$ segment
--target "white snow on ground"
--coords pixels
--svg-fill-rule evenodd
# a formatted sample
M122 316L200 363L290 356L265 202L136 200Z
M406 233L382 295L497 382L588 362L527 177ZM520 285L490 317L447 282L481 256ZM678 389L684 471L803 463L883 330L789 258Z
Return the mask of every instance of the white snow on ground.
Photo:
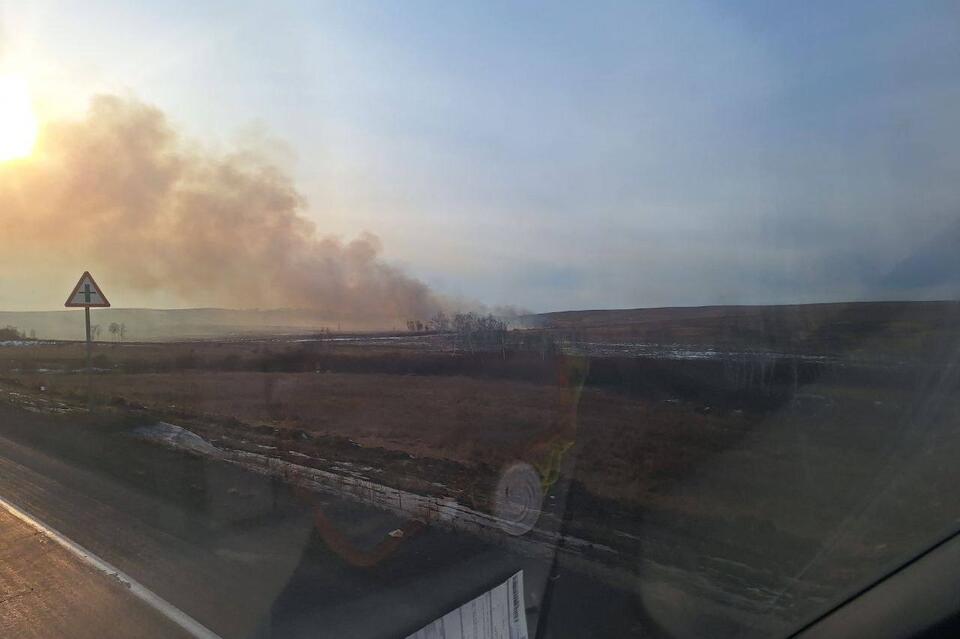
M349 498L402 516L422 519L451 528L470 532L486 538L508 543L516 549L535 555L547 555L557 551L561 536L559 532L535 528L521 536L503 535L512 522L461 505L452 497L422 495L390 487L367 480L360 474L341 465L340 472L332 472L298 464L275 457L247 451L217 448L199 436L183 428L167 423L161 422L150 426L141 426L133 431L137 436L166 445L220 458L264 475L281 477L289 482L312 490ZM587 549L617 555L616 551L610 547L562 534L565 552L577 554Z
M54 342L35 340L0 340L0 347L26 347L53 344Z
M182 449L208 456L223 457L223 452L193 432L178 426L164 422L159 422L152 425L141 426L134 429L134 434L145 439L175 448Z

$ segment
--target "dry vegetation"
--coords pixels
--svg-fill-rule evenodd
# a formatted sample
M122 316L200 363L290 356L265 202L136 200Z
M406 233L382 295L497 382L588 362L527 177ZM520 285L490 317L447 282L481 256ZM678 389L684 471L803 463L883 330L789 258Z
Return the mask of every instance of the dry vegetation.
M112 374L94 376L22 374L15 377L28 388L44 387L50 395L79 401L89 391L99 403L142 407L168 419L186 418L214 437L224 435L223 425L277 426L282 434L264 430L256 442L273 446L283 439L286 449L304 450L307 446L290 441L289 432L346 438L370 449L378 448L493 470L517 459L542 464L555 443L578 441L581 458L580 478L592 492L630 504L646 503L659 477L671 477L709 451L720 449L745 428L746 419L742 414L713 415L664 403L587 387L579 396L569 387L463 377L406 376L374 374L221 372L185 372L181 373ZM668 453L670 446L680 438L687 444Z
M952 524L960 500L949 487L960 478L954 459L960 452L957 344L945 328L911 334L901 316L888 331L873 329L855 349L887 335L897 336L897 348L923 343L924 357L908 364L699 361L671 361L636 358L582 358L531 353L450 353L398 348L270 341L97 345L94 361L100 372L89 376L73 372L82 365L83 351L78 343L0 347L0 388L151 419L163 419L187 426L220 445L248 449L305 463L305 456L346 461L374 469L381 481L421 491L452 492L465 503L482 508L500 467L519 458L542 468L554 451L571 442L563 470L571 482L569 531L628 552L700 571L710 561L736 562L755 582L795 573L826 544L845 561L809 570L811 582L849 581L851 570L892 561ZM717 574L729 575L732 569L726 562Z

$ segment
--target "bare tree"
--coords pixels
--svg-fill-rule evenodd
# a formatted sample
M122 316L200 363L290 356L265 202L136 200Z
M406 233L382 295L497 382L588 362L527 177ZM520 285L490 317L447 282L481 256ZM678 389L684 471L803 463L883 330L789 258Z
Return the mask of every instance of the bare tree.
M22 339L22 335L18 329L13 326L7 325L6 327L0 328L0 340L15 340Z
M439 332L446 332L450 330L451 326L451 322L448 316L441 311L438 311L434 317L429 320L429 324L432 329Z
M453 319L453 326L457 339L457 346L465 351L494 350L500 350L505 356L506 348L507 327L505 322L491 315L483 316L472 313L457 313Z

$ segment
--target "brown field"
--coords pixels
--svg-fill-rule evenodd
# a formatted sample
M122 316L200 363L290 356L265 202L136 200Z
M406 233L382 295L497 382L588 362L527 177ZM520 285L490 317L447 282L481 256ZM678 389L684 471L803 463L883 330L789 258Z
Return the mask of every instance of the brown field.
M639 511L683 513L684 517L767 519L795 477L834 478L831 464L842 463L854 484L868 477L877 458L870 442L876 428L896 429L899 412L911 403L911 392L893 383L881 389L876 378L857 370L826 371L798 386L769 380L766 386L736 389L715 380L719 369L699 362L657 362L652 369L634 368L637 363L563 357L532 361L362 347L293 344L281 342L203 342L135 345L97 344L93 361L103 369L91 376L66 372L82 366L83 349L76 343L0 348L0 374L18 389L80 405L91 403L185 425L208 438L233 447L343 459L382 467L393 482L428 490L453 490L471 503L481 505L500 468L518 459L542 468L549 464L551 452L571 441L576 481L607 517ZM800 537L817 536L819 523L807 510L784 509L775 515L779 526ZM719 459L724 459L725 475L706 498L679 490ZM821 453L805 460L789 456L800 433ZM837 500L812 493L808 508L833 511ZM758 472L768 480L752 486Z
M248 450L310 464L350 462L384 484L451 496L471 507L487 508L490 489L502 467L516 460L529 461L547 477L558 450L566 450L560 466L570 486L567 531L617 549L623 556L642 557L727 580L740 579L775 591L792 583L786 577L804 571L804 582L826 590L851 583L857 575L905 556L952 526L959 504L952 486L960 477L955 460L960 451L960 379L952 357L959 350L946 331L914 335L898 324L897 348L925 343L920 364L809 364L801 360L673 361L636 358L590 358L530 353L471 354L277 340L156 344L97 344L94 355L95 375L80 374L84 350L76 343L0 347L0 398L20 404L52 399L99 414L123 414L137 424L163 420L185 426L221 446Z
M577 395L576 389L519 382L456 377L410 376L371 374L225 372L98 374L88 380L82 375L17 374L16 379L29 389L44 387L47 395L80 402L88 391L99 404L142 406L170 421L188 419L195 429L215 438L236 434L236 426L277 426L282 432L248 433L245 437L264 446L285 439L287 448L310 453L322 453L281 433L302 431L314 436L331 436L351 440L366 448L382 449L493 471L517 459L543 465L554 443L577 441L582 462L580 478L590 491L629 504L647 504L658 477L670 477L712 450L718 450L747 427L747 418L742 415L711 415L661 402L641 400L591 387ZM668 449L676 439L690 440L683 448L669 453Z

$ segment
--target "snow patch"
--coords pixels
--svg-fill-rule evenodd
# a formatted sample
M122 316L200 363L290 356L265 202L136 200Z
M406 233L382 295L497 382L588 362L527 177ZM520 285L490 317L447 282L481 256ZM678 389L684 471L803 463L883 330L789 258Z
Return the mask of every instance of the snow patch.
M221 457L222 452L203 438L188 430L178 426L164 422L159 422L155 424L137 427L133 432L138 437L175 448L182 449L208 456Z

